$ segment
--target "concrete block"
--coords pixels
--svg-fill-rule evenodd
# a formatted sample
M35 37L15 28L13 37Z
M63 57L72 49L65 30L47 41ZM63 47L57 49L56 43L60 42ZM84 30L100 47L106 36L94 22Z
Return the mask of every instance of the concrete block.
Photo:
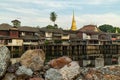
M120 65L120 55L118 58L118 65Z
M95 67L103 67L104 65L104 58L96 58L95 61Z
M91 64L91 61L89 60L83 60L83 65L84 67Z

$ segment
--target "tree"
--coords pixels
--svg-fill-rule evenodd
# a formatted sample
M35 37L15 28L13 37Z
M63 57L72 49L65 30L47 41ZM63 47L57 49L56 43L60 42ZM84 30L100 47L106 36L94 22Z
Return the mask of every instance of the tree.
M47 25L49 26L46 26L46 28L51 29L55 29L55 27L51 25Z
M12 20L14 21L10 21L12 22L14 27L20 27L21 22L18 20Z
M54 24L54 27L58 29L58 25L56 24Z
M114 33L116 33L116 30L119 34L120 32L120 28L118 27L114 27Z
M51 12L50 15L50 19L54 24L55 27L55 23L57 16L58 15L54 12Z
M104 32L114 32L114 30L113 26L108 24L104 24L104 25L99 26L99 29Z

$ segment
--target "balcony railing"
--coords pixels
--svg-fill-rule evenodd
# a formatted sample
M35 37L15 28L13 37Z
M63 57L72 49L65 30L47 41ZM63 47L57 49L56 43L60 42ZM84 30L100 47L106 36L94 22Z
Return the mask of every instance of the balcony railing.
M38 45L38 42L23 42L23 45Z

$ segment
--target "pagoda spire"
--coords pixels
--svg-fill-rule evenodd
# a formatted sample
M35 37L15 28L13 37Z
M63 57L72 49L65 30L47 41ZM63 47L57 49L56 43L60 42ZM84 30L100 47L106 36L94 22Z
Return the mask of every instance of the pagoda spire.
M76 23L74 15L74 10L73 12L73 16L72 21L71 30L73 31L77 30Z

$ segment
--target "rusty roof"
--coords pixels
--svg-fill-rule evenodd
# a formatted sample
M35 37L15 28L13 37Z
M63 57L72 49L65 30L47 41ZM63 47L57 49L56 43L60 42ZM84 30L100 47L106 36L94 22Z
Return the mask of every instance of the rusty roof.
M97 33L102 32L99 28L98 29L96 25L86 25L84 26L80 29L78 30L81 32L99 32Z

